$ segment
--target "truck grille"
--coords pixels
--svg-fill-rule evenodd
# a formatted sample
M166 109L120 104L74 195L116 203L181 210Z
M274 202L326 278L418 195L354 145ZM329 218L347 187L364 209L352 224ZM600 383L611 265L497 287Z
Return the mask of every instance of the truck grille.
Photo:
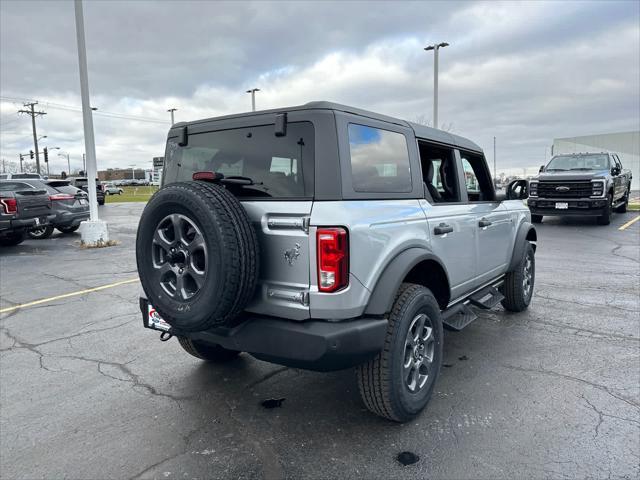
M570 182L554 181L552 182L548 181L542 182L542 181L538 183L538 198L589 198L592 194L592 183L589 181Z

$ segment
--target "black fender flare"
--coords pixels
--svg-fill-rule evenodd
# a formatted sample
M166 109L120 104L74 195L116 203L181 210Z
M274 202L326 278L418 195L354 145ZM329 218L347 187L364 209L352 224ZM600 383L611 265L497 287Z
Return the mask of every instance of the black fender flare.
M400 253L390 261L384 269L377 282L370 296L369 302L365 310L365 314L370 315L383 315L391 310L397 292L401 284L412 269L422 261L429 260L436 262L443 270L447 279L447 284L450 285L448 272L443 263L432 253L425 249L417 247L412 247Z
M517 232L511 259L507 271L508 272L514 271L523 256L526 245L530 241L537 241L537 232L530 222L525 221L520 224ZM532 236L531 240L527 239ZM535 244L534 249L535 251Z

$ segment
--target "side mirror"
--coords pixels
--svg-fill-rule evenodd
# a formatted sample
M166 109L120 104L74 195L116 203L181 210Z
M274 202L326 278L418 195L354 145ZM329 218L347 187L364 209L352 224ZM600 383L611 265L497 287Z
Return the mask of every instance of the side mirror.
M545 168L544 164L543 166L542 164L539 169L539 173L544 172Z
M529 181L521 179L519 180L515 180L509 183L506 190L506 196L508 200L523 200L528 198L529 194Z
M618 166L613 166L611 170L611 174L614 176L616 176L620 174L620 170Z

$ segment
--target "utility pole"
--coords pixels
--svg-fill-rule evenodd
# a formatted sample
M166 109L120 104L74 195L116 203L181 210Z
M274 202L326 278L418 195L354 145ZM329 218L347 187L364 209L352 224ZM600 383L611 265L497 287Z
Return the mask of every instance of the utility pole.
M450 45L445 42L441 42L441 43L428 46L423 49L426 51L434 50L434 90L433 113L433 128L438 128L438 77L439 55L439 49Z
M174 112L178 109L176 108L171 108L166 111L169 112L171 116L171 125L174 125Z
M20 172L23 172L23 154L19 154L20 166Z
M23 104L24 107L28 107L30 110L19 110L18 113L22 113L27 114L31 116L32 123L32 127L34 143L36 158L36 165L37 173L40 174L40 163L39 158L38 139L37 135L35 118L39 115L46 115L46 112L42 111L35 111L35 105L39 102L32 102Z
M86 155L84 152L82 156L83 162L83 172L85 176L87 176L86 163Z
M258 88L252 88L254 89L247 90L246 93L250 93L251 94L252 106L252 111L255 112L256 110L255 97L255 93L261 90Z

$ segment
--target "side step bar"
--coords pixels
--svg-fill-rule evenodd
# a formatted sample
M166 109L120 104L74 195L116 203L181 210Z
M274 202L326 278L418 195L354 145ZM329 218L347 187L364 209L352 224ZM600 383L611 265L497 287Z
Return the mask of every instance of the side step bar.
M481 309L490 309L497 305L504 297L495 286L488 286L475 293L463 302L453 306L442 313L442 319L444 327L450 330L457 331L461 330L478 317L471 307L472 305Z

